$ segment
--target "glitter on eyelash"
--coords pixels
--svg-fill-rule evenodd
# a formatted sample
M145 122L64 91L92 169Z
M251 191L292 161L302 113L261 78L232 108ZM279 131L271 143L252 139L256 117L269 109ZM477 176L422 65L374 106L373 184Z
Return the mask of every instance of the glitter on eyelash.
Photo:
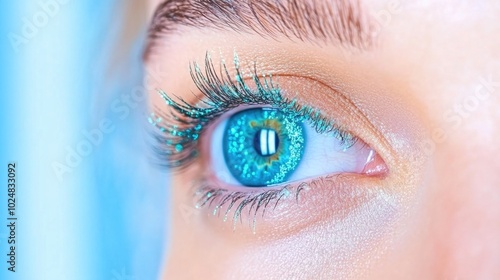
M261 191L247 192L231 191L215 187L211 187L207 186L199 188L195 195L199 198L195 206L198 209L206 206L210 206L217 201L212 214L214 216L220 216L221 210L224 206L228 206L224 213L223 221L226 222L229 217L229 213L234 210L232 219L233 225L235 231L237 222L243 223L242 214L245 208L249 206L248 210L249 220L249 225L255 235L256 231L256 223L258 211L262 209L261 216L264 216L269 204L274 203L273 208L274 210L279 202L283 199L294 198L298 204L300 192L310 190L310 183L303 182L296 186L288 185L281 188Z
M300 105L296 99L287 99L282 96L280 87L274 83L272 75L258 75L255 62L251 71L251 79L257 90L250 89L243 77L238 56L235 51L233 59L235 74L234 78L232 78L223 58L218 73L215 68L208 51L205 57L205 71L201 70L200 66L195 61L190 67L190 73L193 81L203 96L196 105L192 105L176 95L170 95L161 90L157 90L168 106L168 110L164 112L161 108L157 108L158 114L152 113L148 120L159 133L154 133L153 137L158 144L155 148L156 153L165 167L176 168L185 167L198 156L198 141L206 126L225 113L241 105L269 105L280 110L285 113L289 113L308 121L318 133L328 133L341 141L345 150L355 144L356 138L336 126L335 122L322 115L320 111L309 106Z

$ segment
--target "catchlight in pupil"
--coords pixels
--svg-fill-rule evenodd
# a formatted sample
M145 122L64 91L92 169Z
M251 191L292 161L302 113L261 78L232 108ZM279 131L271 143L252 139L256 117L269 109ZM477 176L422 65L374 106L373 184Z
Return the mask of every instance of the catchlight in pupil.
M279 144L279 138L276 132L272 129L261 129L255 134L254 139L254 148L260 156L269 156L273 155L277 152Z

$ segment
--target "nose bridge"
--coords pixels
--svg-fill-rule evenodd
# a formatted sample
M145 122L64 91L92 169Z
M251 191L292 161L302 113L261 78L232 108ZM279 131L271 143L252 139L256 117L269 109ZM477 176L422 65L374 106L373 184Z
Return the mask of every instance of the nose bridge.
M490 279L493 275L500 279L500 162L498 158L500 154L499 146L484 140L483 136L475 134L476 137L454 137L451 141L444 143L436 157L438 177L437 187L439 196L435 205L436 218L434 222L435 236L438 240L440 253L444 258L440 261L444 262L442 269L443 277L455 277L469 279Z

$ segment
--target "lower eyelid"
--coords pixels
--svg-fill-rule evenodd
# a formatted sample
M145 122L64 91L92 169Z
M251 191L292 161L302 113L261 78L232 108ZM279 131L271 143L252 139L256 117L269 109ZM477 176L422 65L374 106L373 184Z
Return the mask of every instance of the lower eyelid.
M357 174L340 174L327 176L289 184L285 191L283 186L250 191L243 187L235 187L221 188L211 183L210 179L206 179L197 190L195 199L198 210L202 212L200 216L201 222L211 224L211 228L228 233L235 231L242 235L252 236L259 233L265 233L279 229L280 237L295 233L300 230L315 223L329 219L333 222L338 222L344 219L350 212L363 205L378 195L378 188L374 187L382 179L375 177L369 177ZM276 194L274 198L261 198L267 194L271 194L272 190ZM245 206L240 205L245 199L249 199ZM256 208L258 201L262 201L260 207ZM206 196L209 191L213 192L211 196Z

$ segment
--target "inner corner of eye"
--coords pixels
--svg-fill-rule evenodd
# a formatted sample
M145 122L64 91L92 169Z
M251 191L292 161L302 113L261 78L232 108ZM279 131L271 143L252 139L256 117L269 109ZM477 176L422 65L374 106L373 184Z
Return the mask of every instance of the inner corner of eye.
M387 168L381 157L368 145L359 139L354 144L347 146L344 141L328 133L318 133L311 124L282 111L263 107L246 109L230 114L215 126L209 138L210 168L217 180L222 183L235 186L256 187L263 187L291 182L324 175L348 173L355 173L370 176L380 175L387 172Z

